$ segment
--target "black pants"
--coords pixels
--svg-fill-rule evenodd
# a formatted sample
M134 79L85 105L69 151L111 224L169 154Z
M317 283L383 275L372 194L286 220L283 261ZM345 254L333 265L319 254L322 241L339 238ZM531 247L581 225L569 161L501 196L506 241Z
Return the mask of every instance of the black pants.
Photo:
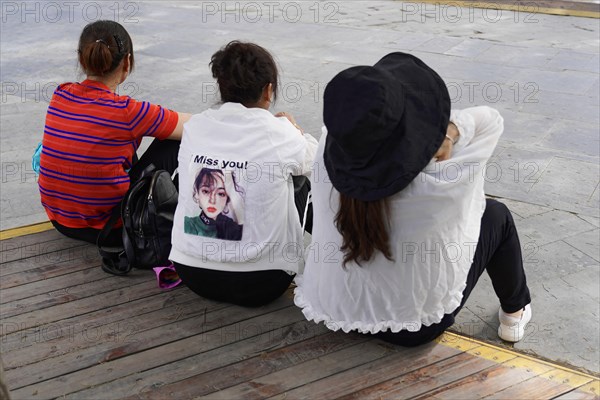
M505 205L495 200L487 199L486 208L482 218L480 235L473 262L468 274L466 286L464 290L461 304L450 314L446 314L439 323L428 326L424 326L416 332L401 331L397 333L388 332L380 332L374 336L386 341L404 346L416 346L432 341L440 335L454 323L454 318L462 308L484 270L488 272L495 292L500 301L502 309L508 313L516 312L531 302L530 294L527 285L523 265L520 242L512 216Z
M161 140L154 139L152 143L139 160L133 166L129 172L130 180L132 183L136 182L147 167L152 164L158 169L163 169L173 174L177 167L177 159L180 142L175 140ZM67 237L84 241L95 245L101 229L87 228L72 228L61 225L55 221L51 221L56 230ZM112 231L107 239L106 246L118 246L122 244L121 234L121 228Z
M294 277L286 272L279 270L273 270L242 272L231 272L192 267L174 263L180 278L190 289L202 297L249 307L257 307L268 303L280 297L288 288ZM310 190L310 181L304 177L294 177L295 203L302 222ZM309 205L307 212L306 230L310 233L312 232L312 205Z

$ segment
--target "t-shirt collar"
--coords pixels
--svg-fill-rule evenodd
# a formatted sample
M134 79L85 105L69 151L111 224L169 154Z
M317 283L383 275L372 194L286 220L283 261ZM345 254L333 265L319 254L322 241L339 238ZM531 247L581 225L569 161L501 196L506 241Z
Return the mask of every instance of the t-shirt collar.
M101 82L93 80L87 79L83 81L80 84L84 86L92 87L104 90L108 92L113 93L108 86L107 86Z
M256 113L266 113L271 114L271 112L262 108L256 107L248 108L243 105L243 104L235 102L226 102L221 105L220 109L224 111L231 111L235 113L239 113L241 109L242 110L247 112Z

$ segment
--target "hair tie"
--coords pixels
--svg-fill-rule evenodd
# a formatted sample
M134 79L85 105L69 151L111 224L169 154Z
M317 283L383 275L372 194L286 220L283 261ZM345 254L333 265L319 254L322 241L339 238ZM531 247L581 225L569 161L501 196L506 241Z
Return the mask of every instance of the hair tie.
M112 36L114 38L117 45L118 50L118 54L122 54L123 52L123 42L119 35L116 34Z
M99 42L104 44L108 47L106 48L110 48L110 46L102 39L98 39L94 42L99 43Z

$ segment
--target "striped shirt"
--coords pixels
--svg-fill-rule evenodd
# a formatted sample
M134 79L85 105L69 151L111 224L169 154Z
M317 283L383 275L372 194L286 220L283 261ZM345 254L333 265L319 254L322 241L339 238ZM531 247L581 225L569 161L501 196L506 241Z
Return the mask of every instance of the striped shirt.
M167 138L174 130L178 121L178 113L150 103L137 101L127 96L120 96L112 92L100 82L86 80L81 83L66 83L57 87L50 102L46 117L40 166L39 188L43 205L49 218L66 227L102 229L113 209L119 203L129 187L130 181L126 171L132 167L132 158L144 136L152 136L161 140Z

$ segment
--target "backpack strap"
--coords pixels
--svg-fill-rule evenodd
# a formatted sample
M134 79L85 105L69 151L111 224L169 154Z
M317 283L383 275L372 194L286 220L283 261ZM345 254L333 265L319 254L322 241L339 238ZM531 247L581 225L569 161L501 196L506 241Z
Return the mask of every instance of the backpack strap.
M105 243L110 233L114 228L121 216L122 211L126 210L126 213L130 211L127 206L131 191L135 184L147 176L152 175L156 168L153 164L149 164L140 174L136 181L130 184L130 188L120 203L113 208L111 215L99 235L97 241L97 245L102 261L102 269L108 273L121 276L126 275L130 272L135 264L136 257L134 248L126 228L132 228L125 225L129 222L125 215L123 219L122 238L123 246L106 246Z
M97 245L102 261L102 268L105 272L116 275L126 275L131 271L132 265L128 260L126 252L122 246L106 246L105 243L110 233L114 228L120 216L121 203L113 208L111 215L99 235L97 241Z
M124 254L130 265L135 265L136 261L136 257L134 248L128 233L128 231L132 229L131 224L131 220L128 213L132 212L127 204L128 202L130 192L128 192L124 200L125 202L123 211L125 214L123 217L123 223L122 236L123 250Z

